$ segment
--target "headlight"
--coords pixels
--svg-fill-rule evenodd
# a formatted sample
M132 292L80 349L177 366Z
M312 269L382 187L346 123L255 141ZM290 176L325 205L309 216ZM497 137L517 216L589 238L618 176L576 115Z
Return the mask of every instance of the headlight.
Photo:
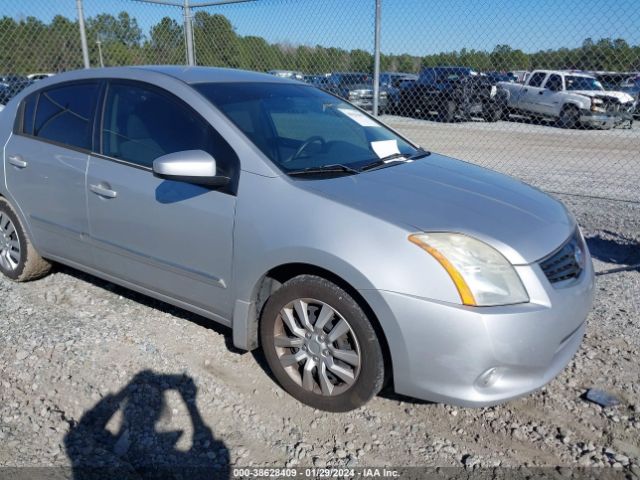
M409 240L433 256L445 269L454 283L464 305L479 306L490 306L514 304L528 302L529 298L525 289L516 271L506 258L492 247L480 241L466 235L453 233L422 233L409 235Z
M604 108L604 102L598 98L594 98L592 99L591 100L591 111L594 112L604 112L608 111Z
M601 112L605 112L606 111L603 105L604 103L602 99L594 98L591 101L591 111Z
M497 93L497 88L494 84L492 87L491 85L490 96L492 99Z
M353 100L361 97L360 93L357 91L350 91L349 94L349 99Z

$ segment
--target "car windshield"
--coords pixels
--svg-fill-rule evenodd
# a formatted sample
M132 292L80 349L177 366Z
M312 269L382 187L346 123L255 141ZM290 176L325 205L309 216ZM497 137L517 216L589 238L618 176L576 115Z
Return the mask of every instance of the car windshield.
M602 91L603 89L602 85L599 81L594 78L590 77L574 76L566 76L565 81L567 90L592 91Z
M315 169L339 164L356 170L377 160L397 154L412 155L417 154L417 149L369 116L348 103L311 86L276 83L209 83L193 85L198 90L230 119L264 154L286 173L308 169Z

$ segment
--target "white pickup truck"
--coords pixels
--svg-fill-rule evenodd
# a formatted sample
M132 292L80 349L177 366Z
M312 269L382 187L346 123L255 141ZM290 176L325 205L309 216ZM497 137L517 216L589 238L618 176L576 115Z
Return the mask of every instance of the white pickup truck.
M633 96L623 92L605 91L601 84L593 77L587 74L545 70L535 70L529 76L524 85L506 82L499 83L508 93L507 105L511 112L528 116L555 119L561 127L572 128L582 125L603 128L610 128L625 122L631 123L633 119L631 113L635 106Z

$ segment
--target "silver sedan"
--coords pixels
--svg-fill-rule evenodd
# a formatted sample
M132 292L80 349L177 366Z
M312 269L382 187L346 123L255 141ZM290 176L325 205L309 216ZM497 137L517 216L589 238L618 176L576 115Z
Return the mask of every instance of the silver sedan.
M62 263L183 308L231 327L234 345L247 351L261 347L276 379L287 392L310 406L331 411L345 411L362 405L389 383L399 394L466 406L487 406L526 394L548 383L566 366L580 345L595 289L590 255L574 218L560 202L512 178L425 150L346 101L308 85L263 74L215 68L125 67L69 72L37 82L14 98L0 115L0 139L4 148L0 165L0 271L16 282L45 276L52 262Z

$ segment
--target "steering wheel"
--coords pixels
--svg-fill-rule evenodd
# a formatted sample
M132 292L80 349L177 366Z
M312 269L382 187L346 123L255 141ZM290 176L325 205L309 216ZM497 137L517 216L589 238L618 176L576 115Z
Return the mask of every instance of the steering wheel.
M283 163L289 163L295 160L300 157L300 156L311 144L316 143L320 143L323 149L326 144L325 140L319 136L311 136L302 143L302 144L296 151L289 159L284 161Z

